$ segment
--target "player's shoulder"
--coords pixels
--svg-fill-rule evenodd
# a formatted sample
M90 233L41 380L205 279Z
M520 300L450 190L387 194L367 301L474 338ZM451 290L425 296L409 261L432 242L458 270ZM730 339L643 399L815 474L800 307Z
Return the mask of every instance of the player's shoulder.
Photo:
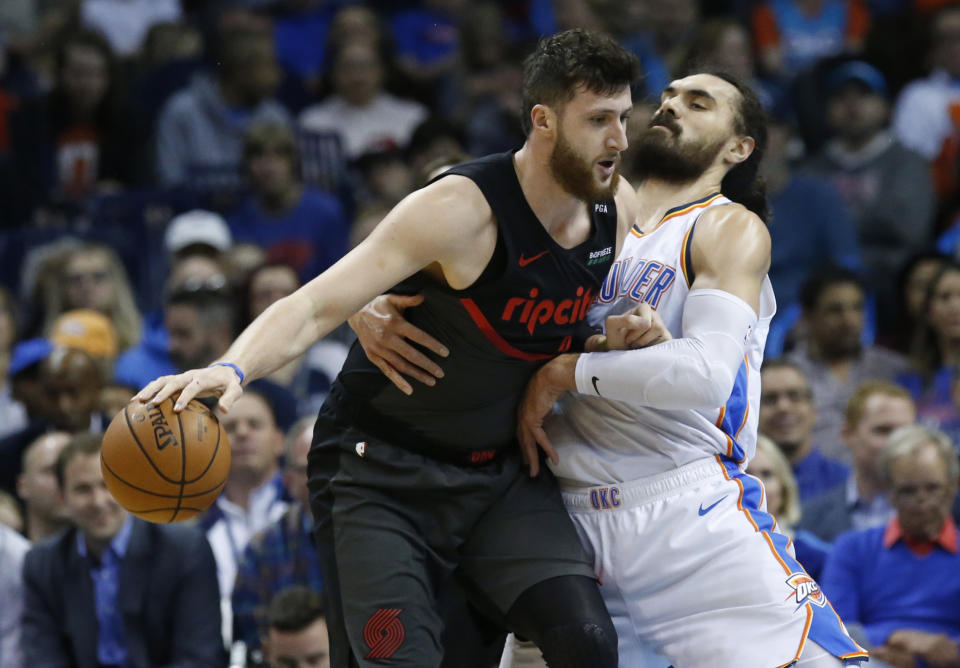
M695 267L705 267L726 268L734 264L744 270L754 270L758 273L766 273L769 267L772 244L768 229L760 217L740 204L731 203L711 207L704 211L696 222L696 230L692 238L692 259Z
M743 240L751 238L761 241L765 239L769 243L770 237L768 228L762 219L755 213L739 203L730 202L709 207L700 215L697 221L697 235L716 235Z
M410 194L407 198L407 203L432 215L441 215L444 219L454 221L469 226L488 222L492 216L492 208L478 185L468 177L456 174L449 174Z

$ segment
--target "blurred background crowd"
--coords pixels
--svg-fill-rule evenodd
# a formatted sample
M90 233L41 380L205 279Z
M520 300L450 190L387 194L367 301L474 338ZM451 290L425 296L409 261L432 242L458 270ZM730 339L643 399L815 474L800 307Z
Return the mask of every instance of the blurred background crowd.
M20 666L15 636L33 664L55 651L74 655L73 665L163 665L181 651L188 665L216 665L232 645L236 664L265 657L263 639L278 633L270 648L321 636L322 607L304 483L310 424L345 356L353 335L341 329L251 389L224 420L235 458L225 493L199 524L208 541L127 519L104 491L86 434L100 432L140 386L160 375L205 365L219 357L247 322L337 260L438 166L518 147L524 142L518 115L522 59L539 37L575 26L609 32L640 58L644 76L634 89L633 132L645 126L670 78L705 67L725 69L752 83L770 116L770 148L763 168L772 205L773 281L778 303L763 372L761 431L767 438L750 468L766 482L768 503L845 620L864 626L863 640L896 666L960 666L960 566L954 517L960 414L960 3L936 0L2 0L0 18L0 526L0 594L25 603L0 609L0 667ZM136 623L120 565L136 560L139 551L196 551L161 579L172 591L135 594L176 608L194 623ZM80 592L50 581L56 554L68 584L72 567L89 568L93 584ZM25 558L24 578L10 578L30 544L56 534L59 552ZM927 445L933 453L925 474L902 480L897 457L920 461ZM879 542L832 550L838 535L879 530ZM63 590L92 606L85 622L70 614ZM892 571L905 568L906 586L876 598ZM922 435L889 440L889 433L915 423ZM880 572L849 561L854 551ZM619 168L631 179L630 150Z

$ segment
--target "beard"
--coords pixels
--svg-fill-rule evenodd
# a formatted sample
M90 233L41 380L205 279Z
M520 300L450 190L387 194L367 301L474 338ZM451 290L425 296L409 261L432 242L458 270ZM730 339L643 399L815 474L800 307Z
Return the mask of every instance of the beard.
M686 183L696 180L711 166L725 143L726 139L694 144L682 144L678 140L683 131L671 116L661 113L652 118L648 127L637 140L634 164L634 172L639 181L653 178L673 183ZM665 127L669 132L668 134L656 128Z
M593 163L586 161L573 147L562 132L558 132L557 141L550 158L549 167L552 175L555 180L565 192L581 200L591 204L598 201L612 199L620 178L619 167L616 165L608 186L596 185L593 169Z

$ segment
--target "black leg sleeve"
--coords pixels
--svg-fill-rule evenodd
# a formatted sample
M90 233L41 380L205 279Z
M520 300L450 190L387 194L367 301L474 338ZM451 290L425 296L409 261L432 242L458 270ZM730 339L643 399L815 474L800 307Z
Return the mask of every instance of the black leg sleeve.
M546 580L531 587L522 593L506 615L509 629L537 644L550 668L617 668L618 657L616 632L594 579L579 575L566 575Z

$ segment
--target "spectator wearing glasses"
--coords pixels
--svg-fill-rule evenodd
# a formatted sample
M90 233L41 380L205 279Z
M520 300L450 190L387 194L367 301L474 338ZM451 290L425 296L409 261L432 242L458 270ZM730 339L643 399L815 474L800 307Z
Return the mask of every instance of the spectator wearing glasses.
M85 243L52 256L47 262L50 272L39 280L44 302L44 331L52 330L58 317L65 312L76 309L90 309L98 312L109 318L115 331L117 350L125 351L140 341L142 322L124 266L113 249L103 244Z
M816 412L812 391L807 378L800 368L791 362L782 360L771 360L764 363L761 373L761 393L758 431L774 441L789 461L796 479L801 503L805 502L843 482L847 478L848 469L845 465L827 458L816 447L813 436Z
M886 526L840 534L825 567L821 585L839 614L847 623L860 625L871 647L871 657L899 666L960 666L960 605L960 557L956 525L950 515L950 506L957 489L960 466L951 440L940 431L922 426L906 426L893 433L881 452L878 465L897 515Z

